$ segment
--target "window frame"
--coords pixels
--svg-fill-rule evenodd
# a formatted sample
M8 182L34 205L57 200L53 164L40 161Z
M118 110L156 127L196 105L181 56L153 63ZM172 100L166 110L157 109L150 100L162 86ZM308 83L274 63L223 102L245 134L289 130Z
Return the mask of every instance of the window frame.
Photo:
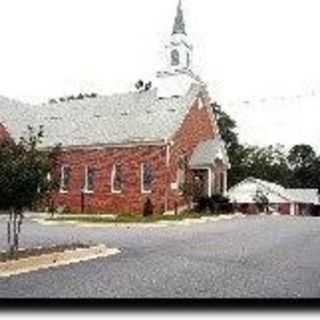
M114 194L122 194L123 192L123 179L122 164L120 163L114 163L112 168L111 179L111 193ZM121 190L119 190L115 189L115 180L117 172L117 168L120 167L121 185Z
M60 178L60 186L59 191L61 194L65 194L69 193L69 188L71 173L71 169L69 165L63 165L62 167L61 165ZM67 184L65 183L66 175L66 169L68 169L69 173L68 182Z
M144 194L150 194L152 193L153 177L152 167L150 163L146 161L141 164L141 174L140 178L141 182L141 193ZM146 164L147 166L148 164L151 171L151 175L150 190L145 189L145 168Z
M86 165L85 168L84 184L83 191L86 194L93 194L95 190L95 168L88 165ZM92 190L89 189L89 171L92 170L93 170L94 175L93 179L94 179L92 187Z

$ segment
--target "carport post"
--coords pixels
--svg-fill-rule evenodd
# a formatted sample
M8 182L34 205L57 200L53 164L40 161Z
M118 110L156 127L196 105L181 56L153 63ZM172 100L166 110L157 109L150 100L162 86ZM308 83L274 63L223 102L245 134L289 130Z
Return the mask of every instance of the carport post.
M212 169L210 168L208 168L208 195L211 199L212 195Z
M290 203L290 215L293 216L295 215L295 203Z

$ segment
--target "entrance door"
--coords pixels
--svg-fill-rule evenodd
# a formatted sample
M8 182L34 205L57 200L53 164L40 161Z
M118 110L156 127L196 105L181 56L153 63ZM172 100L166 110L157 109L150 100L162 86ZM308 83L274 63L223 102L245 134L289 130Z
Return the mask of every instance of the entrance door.
M194 170L193 179L193 195L194 199L198 199L202 197L207 197L208 195L208 170Z

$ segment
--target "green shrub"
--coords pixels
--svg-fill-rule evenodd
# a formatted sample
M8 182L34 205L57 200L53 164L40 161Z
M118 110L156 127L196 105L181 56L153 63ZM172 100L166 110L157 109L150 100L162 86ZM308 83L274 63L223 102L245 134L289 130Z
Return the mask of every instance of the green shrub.
M143 216L146 217L152 216L154 212L154 207L150 199L151 198L148 198L144 205L143 212Z
M219 214L223 214L232 213L233 211L233 205L231 204L229 199L221 195L214 195L211 197L201 197L197 200L196 207L196 211L202 213Z

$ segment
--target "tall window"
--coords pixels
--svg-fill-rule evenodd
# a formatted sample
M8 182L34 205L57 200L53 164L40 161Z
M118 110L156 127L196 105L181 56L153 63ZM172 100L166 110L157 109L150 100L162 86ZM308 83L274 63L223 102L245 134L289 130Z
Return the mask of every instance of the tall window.
M95 182L95 169L89 166L87 166L85 167L84 192L89 193L90 193L94 192Z
M188 157L185 155L180 157L178 165L178 172L177 176L178 180L178 188L180 192L184 192L185 191L186 183L186 179L188 167Z
M60 185L60 191L61 193L65 193L69 191L69 187L71 172L71 170L69 166L62 166L61 168Z
M174 49L171 53L171 62L172 66L178 66L180 63L180 58L179 51L176 49Z
M112 193L121 193L123 190L123 182L122 165L120 164L116 164L113 166L111 182L112 189Z
M151 165L147 162L144 162L141 166L141 176L142 192L145 193L151 193L152 191L153 174Z

